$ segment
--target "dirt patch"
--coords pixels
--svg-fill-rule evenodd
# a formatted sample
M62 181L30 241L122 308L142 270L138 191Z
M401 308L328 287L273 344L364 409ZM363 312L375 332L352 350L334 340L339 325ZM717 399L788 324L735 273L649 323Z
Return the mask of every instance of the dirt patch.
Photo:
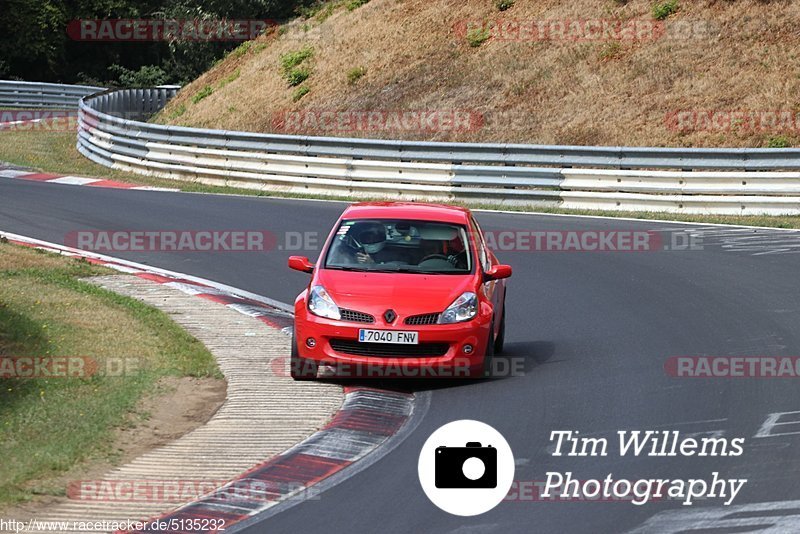
M24 519L34 517L43 517L52 506L67 502L66 489L69 483L80 480L102 479L105 473L119 465L123 465L148 451L166 444L205 424L225 402L227 387L226 382L222 379L182 377L166 377L159 380L154 394L142 399L135 410L139 417L131 419L126 427L115 429L113 441L109 445L114 461L102 459L82 463L59 477L48 481L45 487L38 488L32 484L31 489L40 494L30 502L0 511L2 517Z
M159 393L144 400L138 412L151 414L148 419L135 427L119 429L115 437L115 443L126 461L134 458L149 450L169 442L180 437L208 421L224 402L227 388L224 380L206 378L176 377L165 377L158 382Z

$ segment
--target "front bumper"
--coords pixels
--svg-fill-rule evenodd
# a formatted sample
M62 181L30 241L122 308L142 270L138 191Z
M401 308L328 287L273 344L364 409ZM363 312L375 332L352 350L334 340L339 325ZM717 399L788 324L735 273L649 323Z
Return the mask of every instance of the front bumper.
M409 378L451 378L481 376L483 369L483 360L490 331L491 314L481 313L472 320L462 323L439 325L405 325L401 316L393 325L360 323L323 318L312 314L306 309L304 300L300 299L295 306L295 338L299 357L333 368L332 373L338 377ZM408 346L413 355L391 356L371 354L358 343L359 329L365 329L419 331L419 347ZM435 354L424 354L428 347L435 348ZM353 354L348 347L358 350L362 354ZM387 350L403 346L382 346ZM308 342L309 338L314 340L312 347ZM468 345L472 349L464 351Z

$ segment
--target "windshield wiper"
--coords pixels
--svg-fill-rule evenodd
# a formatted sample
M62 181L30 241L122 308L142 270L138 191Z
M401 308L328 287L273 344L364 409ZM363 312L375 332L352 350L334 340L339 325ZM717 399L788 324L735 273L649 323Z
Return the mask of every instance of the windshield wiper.
M373 271L370 269L366 269L348 266L326 266L325 268L333 270L351 271L358 272L364 272Z
M447 274L458 274L456 273L452 273L449 271L443 271L423 270L411 267L405 267L399 266L392 268L373 269L369 271L376 272L398 272L403 273L426 274L436 275Z

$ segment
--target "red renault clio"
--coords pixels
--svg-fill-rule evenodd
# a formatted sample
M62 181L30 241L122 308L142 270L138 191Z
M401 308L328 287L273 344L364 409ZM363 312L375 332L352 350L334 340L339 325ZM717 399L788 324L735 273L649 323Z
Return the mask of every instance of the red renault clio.
M501 264L487 247L481 229L468 209L452 206L405 202L356 203L345 210L327 240L316 266L305 257L289 257L289 267L312 274L309 286L296 298L291 363L291 375L295 380L314 379L320 366L333 367L334 376L380 377L468 377L485 376L490 372L493 355L503 349L505 322L505 279L511 276L511 266Z

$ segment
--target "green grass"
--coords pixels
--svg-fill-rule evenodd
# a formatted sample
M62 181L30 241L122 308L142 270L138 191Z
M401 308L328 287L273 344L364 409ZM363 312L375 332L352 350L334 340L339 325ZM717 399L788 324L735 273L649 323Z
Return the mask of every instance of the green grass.
M252 45L252 41L245 41L240 45L229 53L229 56L233 58L240 58L244 56L250 49Z
M301 49L296 51L283 54L280 57L280 67L282 75L291 88L297 86L304 82L311 74L311 69L307 66L300 65L312 57L314 53L313 47L305 46Z
M299 85L305 81L310 76L311 72L310 68L306 67L299 67L291 69L287 74L286 72L285 78L290 87L294 87Z
M321 9L317 12L314 18L317 22L321 23L328 19L335 11L341 4L341 2L333 1L328 1L323 4Z
M210 85L206 85L199 91L191 97L192 104L196 104L212 94L213 93L213 89Z
M314 55L314 49L310 46L306 46L301 49L296 51L283 54L280 57L280 64L281 72L285 75L293 69Z
M292 102L296 102L303 98L307 94L310 92L309 87L304 85L299 87L293 92L292 97Z
M469 29L466 34L466 39L470 47L476 48L490 38L491 32L488 27L478 27Z
M500 11L505 11L509 9L514 5L515 1L513 0L496 0L495 4L496 8Z
M663 20L667 18L678 10L678 0L668 0L668 1L656 3L652 9L652 15L654 19L659 20Z
M360 67L355 67L348 70L346 76L348 84L353 85L365 75L366 75L367 69L362 66L358 66Z
M317 0L309 5L305 6L301 6L297 8L297 13L302 17L308 19L312 18L319 14L327 2L323 2L322 0Z
M171 119L176 119L183 115L186 111L186 107L185 104L180 104L173 110L168 114L168 118Z
M328 196L252 190L226 186L216 186L184 181L156 178L111 169L95 164L81 155L75 148L75 132L8 131L1 134L5 142L0 144L0 160L53 173L104 178L143 185L177 188L187 192L242 195L264 197L326 199L352 202L354 198L343 195ZM507 206L489 203L470 203L472 208L495 209L535 213L551 213L573 215L590 215L676 221L747 225L782 228L800 228L800 216L726 216L674 214L657 212L627 212L580 210L518 206Z
M85 262L6 243L0 243L0 356L79 356L91 358L104 371L110 362L131 361L136 365L126 376L109 376L103 371L88 377L54 378L0 378L0 455L3 459L3 468L0 472L0 506L27 501L36 493L61 494L64 488L47 482L82 462L95 460L114 461L116 453L111 447L114 428L133 426L147 416L136 411L138 401L155 391L158 379L168 376L221 377L213 357L206 349L162 312L133 299L103 289L80 279L110 271Z
M240 70L241 69L237 68L229 75L221 80L216 88L220 89L239 78L240 74Z
M792 147L792 142L787 136L783 135L778 135L769 138L767 142L767 148L788 148Z
M346 4L346 8L348 11L352 11L367 4L370 0L349 0Z
M619 56L622 50L622 46L618 41L613 41L602 45L598 54L598 58L602 61L607 61L615 58Z

